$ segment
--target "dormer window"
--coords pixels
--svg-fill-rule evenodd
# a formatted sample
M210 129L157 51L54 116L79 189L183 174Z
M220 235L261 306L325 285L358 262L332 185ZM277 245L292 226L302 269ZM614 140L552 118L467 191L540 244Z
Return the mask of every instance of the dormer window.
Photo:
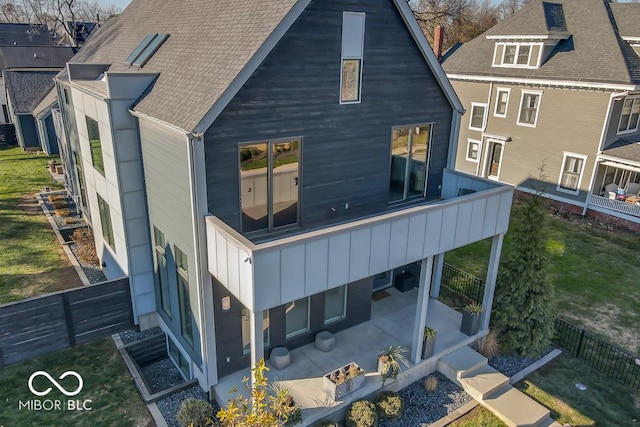
M496 42L495 47L493 65L497 67L524 68L539 68L541 54L543 50L543 43L521 42Z

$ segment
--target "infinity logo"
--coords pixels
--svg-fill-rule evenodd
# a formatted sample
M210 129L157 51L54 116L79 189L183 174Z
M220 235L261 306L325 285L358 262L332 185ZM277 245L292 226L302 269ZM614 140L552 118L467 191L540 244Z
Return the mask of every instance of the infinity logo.
M48 394L52 391L52 388L50 387L43 391L37 391L33 386L33 382L34 378L40 375L46 377L59 391L65 395L70 397L79 394L83 387L83 379L77 372L73 371L67 371L62 374L58 379L61 380L68 376L73 376L77 379L79 384L77 389L73 391L68 391L62 387L59 383L46 372L44 371L35 371L29 378L28 382L28 386L30 390L34 395L39 396L44 396Z

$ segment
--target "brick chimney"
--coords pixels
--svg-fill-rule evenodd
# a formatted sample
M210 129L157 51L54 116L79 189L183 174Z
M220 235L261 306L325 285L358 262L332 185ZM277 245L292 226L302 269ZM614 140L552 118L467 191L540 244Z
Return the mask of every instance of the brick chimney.
M434 31L433 44L433 50L436 57L439 62L442 56L443 41L444 35L444 31L442 26L437 26Z

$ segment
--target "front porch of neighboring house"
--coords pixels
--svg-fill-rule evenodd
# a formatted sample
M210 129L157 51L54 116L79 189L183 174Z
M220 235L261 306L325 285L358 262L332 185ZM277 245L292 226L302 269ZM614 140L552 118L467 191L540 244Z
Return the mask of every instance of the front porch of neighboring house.
M435 371L439 359L485 335L488 331L485 326L474 336L468 336L459 331L463 315L437 299L440 286L431 286L430 291L428 285L405 292L401 292L394 288L384 289L388 296L372 303L370 320L334 334L336 346L330 353L317 350L313 343L290 350L291 365L278 371L267 360L269 382L287 388L296 403L302 408L303 426L312 425L349 406L353 401L361 399L384 388L398 390ZM324 391L322 376L351 362L355 362L367 372L364 387L334 402ZM401 345L410 351L406 355L410 368L402 366L402 371L396 380L389 378L384 384L377 370L377 356L387 345ZM434 355L426 360L415 359L415 324L426 310L426 325L437 330ZM252 376L248 368L222 378L214 388L216 400L223 406L234 394L232 390L241 388L242 378ZM419 302L424 302L425 310L419 310ZM493 291L487 287L485 294ZM431 293L426 297L425 292Z
M623 218L636 223L640 222L640 164L628 160L620 159L598 158L592 191L587 200L587 208L596 211Z

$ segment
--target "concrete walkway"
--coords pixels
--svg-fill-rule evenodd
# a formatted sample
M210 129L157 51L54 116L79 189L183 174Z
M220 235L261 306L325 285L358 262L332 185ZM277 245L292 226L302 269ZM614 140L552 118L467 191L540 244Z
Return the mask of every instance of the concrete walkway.
M491 411L509 427L561 427L561 425L551 419L549 410L510 385L509 378L488 365L487 359L470 348L465 346L441 358L438 363L438 370L454 382L458 384L477 401Z

